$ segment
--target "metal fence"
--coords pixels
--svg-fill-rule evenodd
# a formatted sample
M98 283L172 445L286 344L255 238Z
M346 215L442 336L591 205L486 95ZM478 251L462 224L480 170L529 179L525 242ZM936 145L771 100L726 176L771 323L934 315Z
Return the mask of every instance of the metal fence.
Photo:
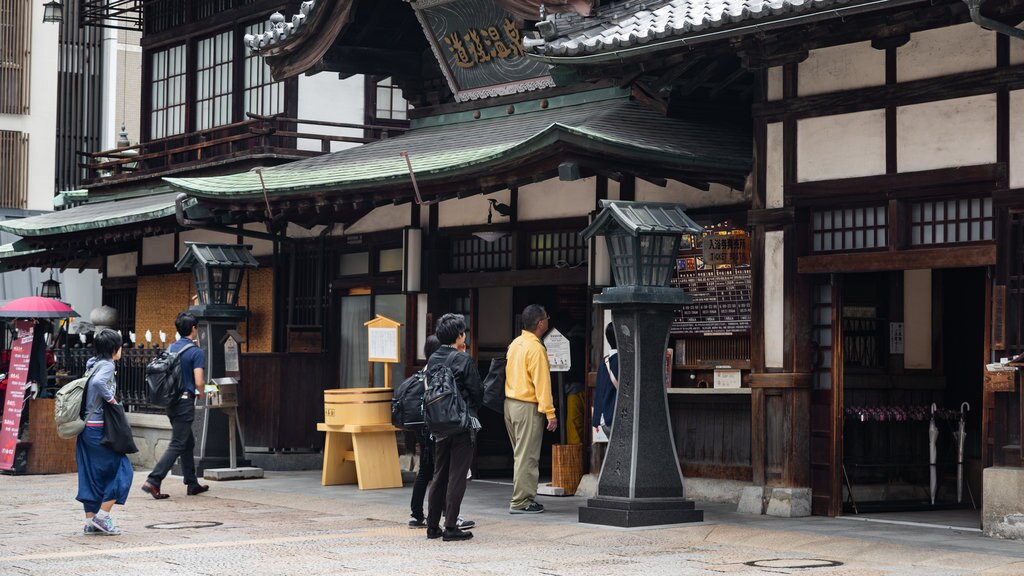
M165 409L148 404L145 379L145 366L163 350L158 348L123 348L121 360L117 363L117 393L127 412L154 413L163 413ZM88 360L94 353L91 348L72 348L70 349L57 349L56 354L57 365L65 370L71 378L77 378L85 373Z

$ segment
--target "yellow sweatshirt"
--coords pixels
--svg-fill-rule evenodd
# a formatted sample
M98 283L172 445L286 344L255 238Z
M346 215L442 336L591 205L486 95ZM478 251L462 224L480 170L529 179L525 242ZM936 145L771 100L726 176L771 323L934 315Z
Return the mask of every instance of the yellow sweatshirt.
M520 336L513 340L508 349L505 386L506 397L538 405L538 411L546 416L549 420L555 418L551 387L550 369L546 349L538 337L533 333L523 330Z

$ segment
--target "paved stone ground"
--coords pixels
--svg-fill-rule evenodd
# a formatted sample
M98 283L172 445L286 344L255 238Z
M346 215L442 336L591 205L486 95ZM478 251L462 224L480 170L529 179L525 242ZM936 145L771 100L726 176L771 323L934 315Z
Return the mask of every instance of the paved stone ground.
M137 471L132 496L125 507L115 507L115 517L125 533L120 537L82 536L80 506L75 501L76 475L0 477L0 575L17 574L73 575L86 574L150 575L213 574L250 575L278 574L485 575L637 575L780 574L864 576L883 575L940 576L957 574L1024 575L1024 543L992 540L975 533L817 518L788 520L734 515L726 505L706 505L707 521L701 524L627 530L577 524L576 508L584 502L578 498L543 498L549 512L532 516L507 515L508 484L479 480L471 482L463 513L479 522L471 542L446 543L426 539L424 530L407 529L409 488L361 492L353 486L321 487L318 472L269 473L264 480L214 483L209 493L188 498L179 478L169 477L163 486L173 498L156 502L137 489L146 475ZM808 559L829 560L842 565L811 568L783 568L807 563ZM200 522L217 523L209 527L159 528ZM761 567L746 564L762 560Z

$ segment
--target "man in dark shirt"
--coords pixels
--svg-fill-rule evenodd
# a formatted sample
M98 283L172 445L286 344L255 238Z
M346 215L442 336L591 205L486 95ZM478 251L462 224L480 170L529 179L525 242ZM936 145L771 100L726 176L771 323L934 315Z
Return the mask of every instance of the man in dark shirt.
M467 540L473 537L472 532L459 530L457 525L463 498L465 493L468 473L474 450L475 431L479 428L477 414L483 398L483 390L480 376L474 360L467 354L456 349L465 342L466 332L465 320L462 315L448 313L438 320L435 333L442 345L428 360L426 370L428 375L446 363L450 355L455 355L449 365L455 378L456 385L466 402L467 409L473 428L459 433L435 439L435 453L434 475L429 488L427 524L427 537L432 539L440 537L445 541ZM445 525L443 531L439 525L443 509L445 518Z
M208 490L209 486L199 484L195 471L194 454L195 440L192 427L195 416L195 397L202 397L204 390L205 353L197 344L198 335L197 320L192 314L185 312L179 314L175 321L176 330L181 337L167 348L171 352L178 352L190 344L196 344L179 355L182 395L167 406L167 412L172 428L172 437L167 449L142 486L142 490L157 499L169 498L168 494L161 492L160 486L176 460L180 458L183 477L189 495L198 495Z

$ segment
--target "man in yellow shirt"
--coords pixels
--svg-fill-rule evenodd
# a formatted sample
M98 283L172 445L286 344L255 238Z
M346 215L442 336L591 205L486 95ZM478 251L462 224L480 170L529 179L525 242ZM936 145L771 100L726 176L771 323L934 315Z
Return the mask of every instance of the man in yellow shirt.
M514 452L514 487L509 511L513 514L543 513L545 507L535 501L539 474L539 459L544 430L553 431L558 427L552 397L550 371L546 350L540 338L548 331L550 318L542 306L534 304L526 307L522 314L523 331L509 346L507 353L504 414L506 425Z

